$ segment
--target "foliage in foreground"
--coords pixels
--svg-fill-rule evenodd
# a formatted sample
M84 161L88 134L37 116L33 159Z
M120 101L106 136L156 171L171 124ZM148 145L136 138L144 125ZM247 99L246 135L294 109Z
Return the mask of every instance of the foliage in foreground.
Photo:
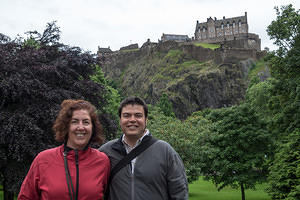
M277 152L272 166L270 168L270 174L268 178L270 185L267 191L272 195L272 199L284 199L291 200L300 198L300 147L300 130L296 130L286 138L286 142L279 146L280 151Z
M199 136L207 131L210 124L207 120L202 117L192 117L183 122L178 119L166 116L161 112L159 108L150 107L150 111L148 125L147 125L152 134L157 138L166 141L171 144L174 149L178 152L183 161L186 171L189 184L190 183L198 179L200 172L200 165L199 167L200 155L199 146L198 144Z
M61 103L65 99L85 99L89 101L97 107L101 115L101 121L107 133L113 134L116 130L115 126L109 115L105 115L104 105L109 103L107 97L109 91L106 84L93 82L90 77L94 72L93 67L96 63L94 56L88 52L84 52L79 48L66 46L58 42L59 36L59 31L54 22L48 24L43 34L35 32L29 32L29 39L25 40L21 38L12 41L6 37L1 37L0 44L0 126L0 170L1 168L0 180L3 184L4 193L11 192L18 192L21 183L34 157L41 151L58 145L54 140L54 136L51 130L52 125L55 119Z
M269 169L270 173L268 180L270 186L267 190L273 199L282 199L295 200L300 199L300 178L299 174L300 168L299 156L300 152L299 144L300 128L300 55L300 10L295 10L291 4L280 8L275 6L277 17L268 27L267 31L270 38L275 40L275 44L280 48L268 55L268 62L270 66L272 76L277 80L272 82L272 86L270 92L270 97L267 103L267 111L272 114L273 118L269 121L268 129L276 137L277 145L276 153L273 161Z

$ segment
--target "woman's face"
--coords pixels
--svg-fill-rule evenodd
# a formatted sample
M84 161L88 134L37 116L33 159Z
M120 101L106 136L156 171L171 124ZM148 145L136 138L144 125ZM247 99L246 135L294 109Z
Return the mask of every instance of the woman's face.
M75 110L70 121L69 127L68 138L67 146L76 149L80 150L84 148L88 143L92 135L92 123L91 118L87 110Z

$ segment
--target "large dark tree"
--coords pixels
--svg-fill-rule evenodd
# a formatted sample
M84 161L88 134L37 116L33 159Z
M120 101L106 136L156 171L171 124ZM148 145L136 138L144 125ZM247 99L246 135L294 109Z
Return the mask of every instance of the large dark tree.
M94 74L96 61L94 56L89 52L83 52L80 48L74 47L69 47L58 42L60 33L59 29L54 22L48 24L42 35L37 32L29 32L29 37L26 39L19 38L12 41L6 36L0 33L0 135L0 167L1 171L0 178L2 182L5 196L5 199L11 199L14 193L18 193L19 188L33 158L42 150L58 145L54 140L54 136L51 128L60 107L61 102L65 99L86 99L96 106L101 115L100 119L104 126L107 133L113 133L116 131L114 123L105 113L105 108L110 100L107 99L109 91L106 85L90 80Z

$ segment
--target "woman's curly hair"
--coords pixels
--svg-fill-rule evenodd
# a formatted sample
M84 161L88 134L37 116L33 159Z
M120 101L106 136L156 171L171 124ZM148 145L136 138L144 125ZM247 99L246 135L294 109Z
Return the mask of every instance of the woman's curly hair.
M80 100L66 99L68 100L64 100L61 104L61 108L52 128L55 134L55 140L59 142L63 142L67 140L70 123L74 111L77 110L87 110L91 118L92 124L92 133L91 142L97 143L101 145L104 141L104 137L103 128L99 120L96 110L95 106L94 106L89 102L84 100Z

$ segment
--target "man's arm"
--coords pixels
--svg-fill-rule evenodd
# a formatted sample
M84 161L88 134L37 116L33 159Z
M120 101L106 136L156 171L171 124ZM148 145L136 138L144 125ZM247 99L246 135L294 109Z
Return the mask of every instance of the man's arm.
M186 175L183 163L178 153L173 150L172 154L170 157L170 163L167 176L168 188L168 192L172 200L188 200L188 184Z

